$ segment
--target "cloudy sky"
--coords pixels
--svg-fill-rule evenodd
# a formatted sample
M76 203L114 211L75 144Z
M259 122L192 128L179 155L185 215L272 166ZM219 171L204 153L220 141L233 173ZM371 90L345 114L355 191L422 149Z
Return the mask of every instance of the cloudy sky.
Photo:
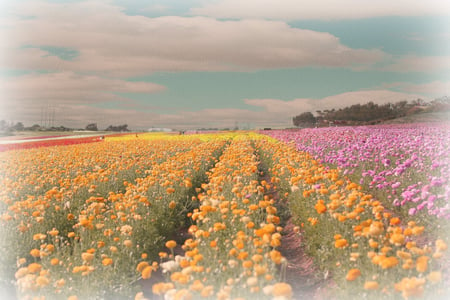
M0 119L16 122L21 121L27 126L47 123L51 118L55 126L83 127L94 121L102 128L112 125L127 124L133 129L156 127L186 128L217 127L291 127L292 117L302 112L335 108L372 101L382 103L421 98L429 100L450 95L450 8L447 0L316 0L312 1L300 0L98 0L79 1L60 0L0 0Z

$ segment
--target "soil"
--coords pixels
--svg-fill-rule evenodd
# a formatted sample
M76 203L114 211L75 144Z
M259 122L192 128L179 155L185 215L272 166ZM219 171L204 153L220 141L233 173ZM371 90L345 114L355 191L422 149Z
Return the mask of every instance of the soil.
M313 299L318 300L334 298L326 291L330 291L327 287L332 287L333 282L328 273L325 279L325 275L315 266L311 257L304 253L302 245L303 241L301 234L294 231L295 226L289 219L284 227L282 241L280 248L278 249L287 260L287 266L285 272L285 282L289 283L293 289L294 299Z

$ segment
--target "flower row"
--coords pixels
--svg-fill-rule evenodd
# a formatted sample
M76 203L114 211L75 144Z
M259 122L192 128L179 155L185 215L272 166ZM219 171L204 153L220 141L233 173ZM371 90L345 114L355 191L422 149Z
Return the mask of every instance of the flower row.
M424 294L445 293L444 285L441 281L443 267L441 259L448 247L443 239L432 240L427 234L427 228L415 221L405 222L384 207L382 203L369 194L363 192L361 186L343 178L338 170L325 167L307 153L297 151L294 146L270 140L268 143L262 144L264 152L271 153L273 160L272 173L281 181L280 185L290 188L289 202L291 211L306 239L305 250L313 256L326 275L332 270L334 280L343 294L348 298L367 296L375 298L393 297L400 292L405 298Z
M153 285L153 293L160 295L165 295L166 299L195 299L199 298L228 299L246 298L271 299L278 296L288 300L292 295L292 289L288 284L281 281L279 275L280 267L286 265L286 261L277 249L281 245L280 222L273 198L267 193L270 185L260 178L261 174L258 170L260 162L253 146L251 138L235 138L209 173L208 183L203 184L198 196L200 207L194 210L191 217L194 223L189 230L193 237L184 242L185 255L169 256L169 260L161 264L162 271L168 274L169 282L161 282ZM167 256L162 252L162 258Z

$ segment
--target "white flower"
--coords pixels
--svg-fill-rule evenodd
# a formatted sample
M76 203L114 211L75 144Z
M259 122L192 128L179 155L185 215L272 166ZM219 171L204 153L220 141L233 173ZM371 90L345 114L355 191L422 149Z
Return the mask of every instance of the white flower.
M263 293L266 295L272 295L273 287L273 285L267 285L269 286L265 286L263 289Z
M299 189L299 187L294 185L295 186L291 186L291 191L294 192L298 191Z
M120 229L122 235L126 235L131 233L133 228L132 226L128 225L123 225Z
M251 276L253 277L249 277L247 280L247 284L248 286L252 286L257 285L258 281L257 277Z
M168 291L167 291L164 296L164 299L167 300L173 300L175 296L176 292L176 289L172 289Z
M172 272L176 270L179 266L179 265L176 261L172 260L165 262L160 265L162 269L163 274L164 273L168 272Z

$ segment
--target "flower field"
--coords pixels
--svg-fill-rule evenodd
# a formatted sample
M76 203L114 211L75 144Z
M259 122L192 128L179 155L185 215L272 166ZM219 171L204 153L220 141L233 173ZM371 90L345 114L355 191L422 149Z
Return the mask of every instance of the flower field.
M287 242L287 222L294 223L293 233L303 238L297 249L313 259L317 277L325 278L320 289L330 299L380 299L441 298L448 293L447 235L436 226L446 226L448 219L448 145L446 128L393 128L392 134L399 139L408 135L410 140L394 141L389 128L330 129L270 132L271 137L253 132L242 132L186 135L148 134L115 136L98 142L11 150L0 153L0 178L3 188L0 192L1 236L0 287L10 298L29 299L299 299L302 293L295 285L297 278L286 277L290 263L283 252L283 244Z

